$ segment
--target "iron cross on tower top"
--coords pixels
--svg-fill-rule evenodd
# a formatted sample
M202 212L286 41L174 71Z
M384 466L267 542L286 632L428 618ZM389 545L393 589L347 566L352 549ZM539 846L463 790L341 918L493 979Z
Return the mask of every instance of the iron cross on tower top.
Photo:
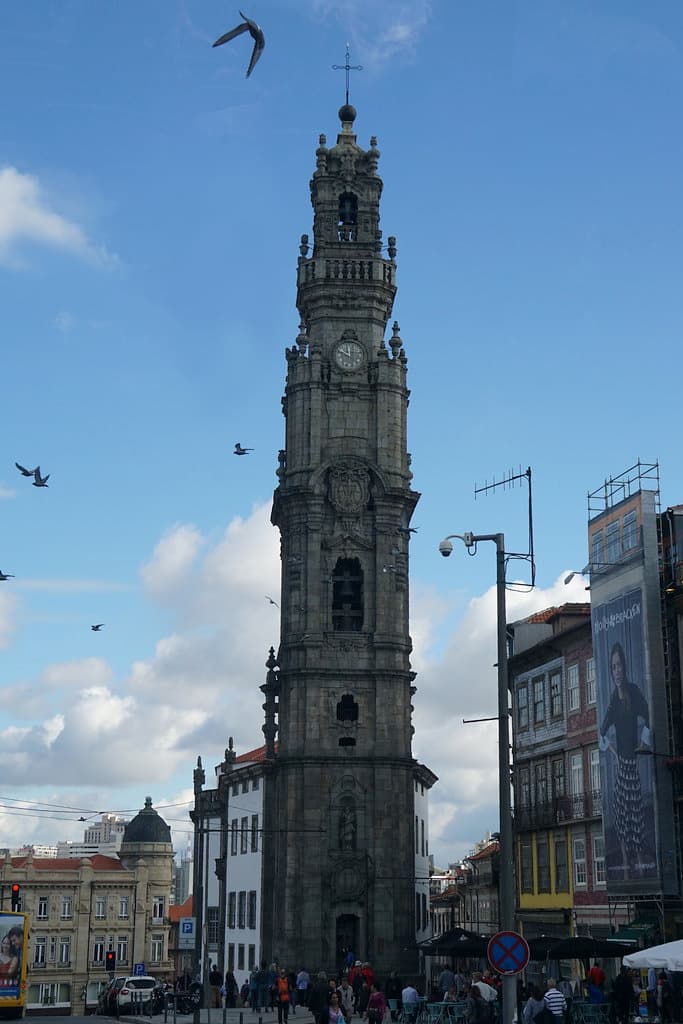
M364 66L360 65L350 66L350 44L347 42L345 57L346 62L345 65L332 65L333 70L345 70L346 90L346 105L349 105L349 96L350 74L350 70L362 70Z

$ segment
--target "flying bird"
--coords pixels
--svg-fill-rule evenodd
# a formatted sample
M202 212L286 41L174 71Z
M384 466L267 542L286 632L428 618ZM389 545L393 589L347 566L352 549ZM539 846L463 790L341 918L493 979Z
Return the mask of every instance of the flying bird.
M39 465L33 472L34 477L33 486L40 487L48 487L47 481L49 478L50 474L48 474L44 477L41 477L40 470Z
M15 466L21 473L25 477L30 477L35 475L36 469L30 470L24 467L17 462L15 462Z
M243 448L240 443L236 441L233 454L240 456L246 455L248 453L254 450L251 448Z
M269 603L277 608L279 608L279 606L270 596L266 595L265 594L265 598Z
M95 624L90 627L92 631L100 631L103 626L106 624L103 623L99 623L101 624Z
M10 578L14 578L14 574L7 574L1 571L0 569L0 581L5 581L9 579Z
M265 46L265 40L263 32L259 26L255 22L248 18L240 11L240 16L244 19L242 23L217 39L212 45L216 47L230 41L239 35L248 31L254 41L254 47L248 69L245 76L249 77Z

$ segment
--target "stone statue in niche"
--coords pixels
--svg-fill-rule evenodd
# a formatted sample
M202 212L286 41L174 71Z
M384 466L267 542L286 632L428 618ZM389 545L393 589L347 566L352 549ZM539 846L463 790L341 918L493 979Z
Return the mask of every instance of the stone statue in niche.
M356 839L357 825L355 811L353 807L349 805L345 805L340 812L339 823L339 846L342 851L352 851L356 849Z

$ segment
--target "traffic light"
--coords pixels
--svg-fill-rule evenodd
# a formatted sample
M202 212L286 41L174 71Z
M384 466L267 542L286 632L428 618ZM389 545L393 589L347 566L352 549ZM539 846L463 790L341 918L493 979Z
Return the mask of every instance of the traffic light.
M105 952L105 966L108 971L114 972L116 967L116 955L113 950L109 950Z
M21 887L19 883L13 883L11 886L11 911L16 912L21 910Z

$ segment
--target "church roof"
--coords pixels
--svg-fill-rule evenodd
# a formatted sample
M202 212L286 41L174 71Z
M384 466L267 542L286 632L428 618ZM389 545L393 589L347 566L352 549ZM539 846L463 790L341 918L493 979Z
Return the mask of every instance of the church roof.
M114 858L99 854L94 854L85 858L81 857L66 858L46 857L39 858L26 856L12 857L8 859L13 869L25 867L30 864L35 871L61 871L70 870L77 871L81 869L83 860L89 860L94 871L116 871L123 870L123 866L118 858ZM0 860L0 866L9 862Z
M171 832L170 828L153 807L151 797L146 797L144 808L129 822L125 829L122 840L122 845L136 843L162 843L171 844Z
M235 764L256 763L263 762L267 759L266 754L266 746L265 745L254 749L238 756L235 760ZM278 744L276 740L275 745L275 751L277 754Z

